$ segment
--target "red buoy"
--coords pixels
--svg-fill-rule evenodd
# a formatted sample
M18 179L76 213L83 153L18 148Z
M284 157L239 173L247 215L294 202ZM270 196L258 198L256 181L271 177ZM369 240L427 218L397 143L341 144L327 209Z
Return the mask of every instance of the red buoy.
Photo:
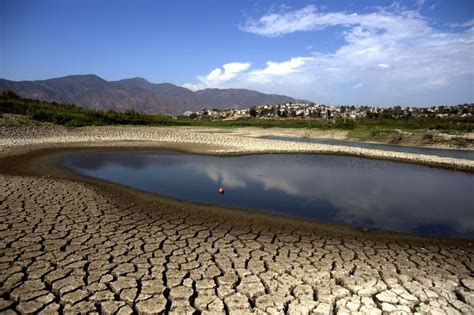
M224 188L223 187L219 187L218 191L220 194L224 194Z

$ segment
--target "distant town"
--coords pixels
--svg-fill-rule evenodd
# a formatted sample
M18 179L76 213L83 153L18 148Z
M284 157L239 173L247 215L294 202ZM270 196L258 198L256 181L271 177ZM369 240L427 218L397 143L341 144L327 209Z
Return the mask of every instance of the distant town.
M363 106L343 106L298 102L288 102L283 104L271 105L253 106L246 109L229 109L225 110L213 109L206 109L196 112L188 111L184 112L182 116L196 120L234 120L248 118L275 119L294 118L321 119L348 119L371 118L376 119L383 118L392 119L415 118L451 118L455 117L466 118L474 117L474 103L449 106L435 106L423 108L415 107L404 107L396 106L387 108Z

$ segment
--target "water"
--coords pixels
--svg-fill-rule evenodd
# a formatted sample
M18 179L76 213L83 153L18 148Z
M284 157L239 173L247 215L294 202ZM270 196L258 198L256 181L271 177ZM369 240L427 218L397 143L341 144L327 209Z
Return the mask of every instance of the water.
M62 164L81 174L121 184L161 195L203 203L260 210L290 216L322 221L347 224L354 226L421 234L474 239L474 207L471 199L474 194L474 176L471 174L402 163L345 156L288 154L284 155L255 155L231 157L204 156L156 151L150 152L118 152L77 153L63 156ZM221 195L217 191L221 184L225 189L225 194Z
M302 137L280 136L264 136L260 138L275 140L291 141L298 142L311 143L335 145L363 148L374 149L388 151L402 152L429 155L433 155L443 157L447 157L471 160L474 160L474 151L453 150L441 149L425 148L402 146L381 144L342 140L331 139L309 138Z

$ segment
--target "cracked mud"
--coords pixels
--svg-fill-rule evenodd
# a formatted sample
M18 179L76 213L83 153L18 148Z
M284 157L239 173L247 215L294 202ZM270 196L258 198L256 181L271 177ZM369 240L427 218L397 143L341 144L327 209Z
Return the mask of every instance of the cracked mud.
M68 180L0 175L0 312L7 314L57 313L150 314L166 313L177 314L243 314L247 313L274 314L379 314L386 313L473 314L474 308L473 248L464 243L408 242L323 233L290 226L276 229L275 225L256 224L249 220L233 220L222 217L201 215L155 208L149 204L125 204L86 184Z
M247 314L402 314L409 313L432 314L474 314L474 247L467 241L450 241L397 235L387 236L329 227L323 224L281 219L177 201L167 202L157 197L145 197L137 192L90 183L85 180L46 178L24 174L14 156L3 170L15 169L0 176L0 314L100 313L105 314ZM318 152L345 153L474 170L474 162L470 161L396 154L351 148L255 139L234 134L214 133L206 129L137 127L60 128L47 129L22 127L0 129L0 157L12 154L17 150L31 151L30 146L89 146L104 147L121 145L128 146L166 147L213 154L287 152Z

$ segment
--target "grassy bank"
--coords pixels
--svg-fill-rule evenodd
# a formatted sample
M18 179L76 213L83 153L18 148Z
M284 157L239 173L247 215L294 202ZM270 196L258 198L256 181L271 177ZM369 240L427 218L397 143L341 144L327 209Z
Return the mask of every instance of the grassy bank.
M431 131L441 131L446 133L461 134L474 131L474 118L458 118L452 119L430 118L381 119L333 120L285 119L245 119L226 121L175 119L164 115L151 115L128 112L105 111L86 109L72 105L21 98L10 92L3 92L0 96L0 113L23 115L30 121L47 122L70 127L112 125L139 125L162 126L199 126L229 128L236 127L251 127L270 128L274 127L285 128L301 128L327 130L347 130L349 138L355 139L388 142L396 142L403 132L418 133L426 133L428 138Z
M386 129L398 129L410 131L423 130L441 130L449 132L470 132L474 130L474 119L463 119L451 120L435 118L413 119L415 118L405 119L365 119L349 120L344 121L343 119L333 120L287 119L244 119L229 121L190 121L193 125L197 125L221 127L253 127L270 128L274 127L285 128L312 128L326 130L331 129L354 130L361 129L365 130L372 129L376 132L380 132Z

